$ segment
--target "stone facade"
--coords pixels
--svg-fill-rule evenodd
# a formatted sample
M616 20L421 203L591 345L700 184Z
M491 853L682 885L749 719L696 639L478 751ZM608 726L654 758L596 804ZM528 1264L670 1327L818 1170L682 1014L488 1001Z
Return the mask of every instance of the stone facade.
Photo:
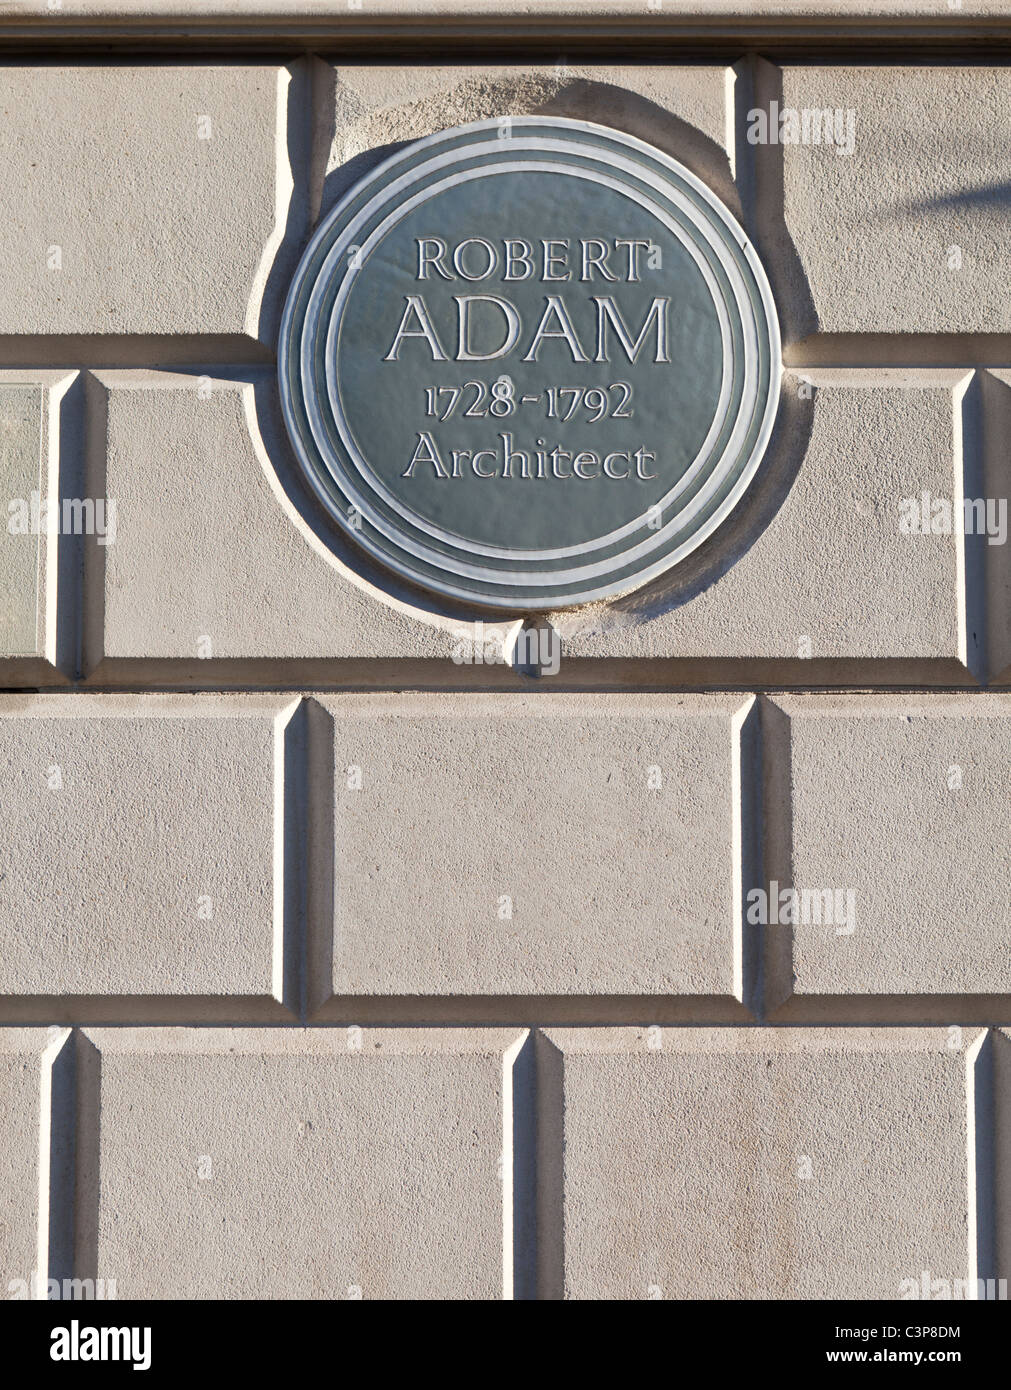
M35 1277L114 1280L119 1298L905 1298L926 1272L975 1293L977 1279L1011 1278L1011 575L1007 514L1011 469L1008 67L948 54L945 24L1010 41L995 3L958 17L940 5L543 4L520 42L522 5L321 3L312 17L240 0L202 28L186 0L125 5L10 5L0 19L0 155L9 189L0 220L0 478L9 521L0 546L0 747L7 785L0 805L0 1273L9 1298ZM274 359L285 292L309 235L355 179L409 139L504 114L587 119L644 140L680 161L730 207L757 248L776 296L785 365L777 427L757 479L727 524L681 565L625 597L530 619L484 613L417 591L364 557L320 513L299 474L281 419ZM445 59L412 61L403 42L444 24ZM854 58L855 8L880 45ZM904 61L901 26L937 45ZM504 61L494 26L517 47Z

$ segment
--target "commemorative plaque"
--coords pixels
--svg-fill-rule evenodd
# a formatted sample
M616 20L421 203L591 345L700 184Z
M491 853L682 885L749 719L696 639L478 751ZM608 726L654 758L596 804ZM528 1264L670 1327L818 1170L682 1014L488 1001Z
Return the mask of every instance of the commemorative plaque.
M353 187L318 229L295 275L284 312L279 351L280 390L287 428L305 476L325 507L357 544L392 571L433 591L504 610L533 610L572 605L628 591L673 566L714 531L746 490L769 439L778 403L781 353L775 308L763 269L739 225L706 187L676 161L634 138L582 121L528 117L479 122L420 140L390 158Z

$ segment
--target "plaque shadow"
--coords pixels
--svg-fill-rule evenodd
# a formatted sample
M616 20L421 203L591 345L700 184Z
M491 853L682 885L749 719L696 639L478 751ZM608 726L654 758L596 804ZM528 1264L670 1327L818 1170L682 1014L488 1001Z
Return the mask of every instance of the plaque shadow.
M369 146L331 169L326 168L339 132L334 83L325 86L319 96L311 178L314 221L317 225L352 185L384 161L418 139L472 121L524 116L560 117L601 125L637 138L676 159L709 186L740 220L744 211L727 150L697 127L647 98L618 85L578 75L578 70L532 70L518 64L514 73L492 78L470 77L414 101L364 115L356 126L358 138ZM388 138L403 129L403 139Z
M749 487L727 519L698 548L665 573L634 590L591 608L559 610L555 618L564 635L600 631L647 622L685 605L718 582L757 542L780 510L793 487L809 445L813 424L814 399L797 397L797 378L784 375L776 420L770 442Z
M470 76L454 83L448 67L446 86L398 105L365 112L352 122L356 142L368 146L328 169L339 134L336 87L330 67L319 59L312 77L315 107L314 125L307 155L304 129L289 125L292 165L304 171L309 209L298 254L348 189L386 160L421 137L473 121L512 116L551 116L591 122L631 135L675 158L705 183L739 221L755 245L772 286L785 350L819 327L808 282L784 219L783 146L754 146L747 141L748 109L782 99L782 81L778 67L752 56L733 67L732 128L733 154L698 128L657 103L622 86L581 75L577 69L498 68L494 77ZM278 482L303 523L344 568L360 578L377 599L408 606L420 617L444 627L493 619L513 623L550 619L562 631L606 630L645 623L686 604L712 586L749 551L779 511L794 484L811 435L814 401L800 398L784 375L774 433L750 487L724 523L695 551L665 574L618 598L576 608L515 610L456 600L423 590L373 560L330 518L305 481L284 429L276 380L252 373L261 441ZM282 278L285 288L293 267L287 255Z

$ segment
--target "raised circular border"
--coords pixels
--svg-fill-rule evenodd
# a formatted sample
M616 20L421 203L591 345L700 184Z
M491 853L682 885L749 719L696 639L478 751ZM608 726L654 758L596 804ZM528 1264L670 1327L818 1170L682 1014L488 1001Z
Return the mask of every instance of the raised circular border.
M330 314L324 355L329 403L343 446L360 473L365 475L371 472L352 437L343 415L336 376L336 341L340 327L340 311L345 303L351 279L345 275ZM511 548L505 549L469 542L468 548L471 553L515 560L543 561L600 548L612 541L641 527L643 519L637 518L614 532L576 546L528 551ZM669 492L652 506L664 510L672 499L686 489L705 463L725 420L729 401L729 373L725 364L723 384L716 414L697 457ZM587 177L592 181L614 186L620 192L626 192L616 181L587 175L573 166L502 163L469 171L462 178L469 179L526 170L549 171L561 168L572 176ZM713 288L712 277L693 242L679 236L685 248L699 264L719 317L725 354L730 336L727 315ZM369 244L379 240L393 224L417 204L410 198L373 231L361 252L366 258ZM372 485L394 510L409 521L408 511L377 478ZM416 524L423 532L449 542L461 538L420 519ZM451 178L426 189L425 194L433 195L459 182L460 178ZM302 346L304 370L310 331L308 312ZM667 221L661 209L649 205L647 210L666 225ZM311 416L317 443L325 457L326 449L315 426L320 422ZM343 234L331 251L330 257L342 246ZM567 574L553 572L554 579L570 578Z
M345 194L316 231L294 275L282 317L278 367L282 409L289 436L304 475L327 510L360 547L400 576L446 596L500 609L529 611L569 606L626 593L672 568L720 526L749 486L771 436L779 403L781 352L778 319L766 275L750 242L731 214L703 183L675 160L634 137L589 122L547 117L505 117L453 128L416 141L377 166ZM588 173L582 165L565 165L565 173L605 182L642 205L682 242L699 265L717 263L731 290L744 361L727 363L724 323L724 403L728 372L744 376L734 425L715 463L700 454L662 502L680 494L711 464L683 509L632 547L591 564L568 569L551 569L551 560L598 550L645 528L649 512L612 533L560 550L523 551L477 545L415 517L379 483L369 492L371 470L341 426L338 383L330 360L340 327L340 310L356 269L368 259L361 246L357 259L346 256L356 234L366 228L365 247L374 242L411 206L466 178L536 167L561 172L560 162L505 161L507 156L555 154L620 171L625 180ZM684 536L685 524L716 499L697 527ZM479 558L509 561L511 569L472 563ZM445 170L476 159L485 161L469 172ZM326 344L323 373L319 367L320 336ZM635 180L653 192L652 198L634 190ZM495 131L493 142L479 138Z

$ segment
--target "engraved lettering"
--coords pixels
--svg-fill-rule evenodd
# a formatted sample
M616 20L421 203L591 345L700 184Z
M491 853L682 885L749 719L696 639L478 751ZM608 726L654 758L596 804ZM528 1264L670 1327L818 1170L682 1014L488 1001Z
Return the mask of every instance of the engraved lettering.
M521 238L503 240L505 263L503 277L504 281L522 281L530 278L534 274L533 245L528 241ZM524 274L513 274L514 269L517 265L523 268Z
M523 357L522 361L537 361L541 342L546 339L565 339L575 362L589 362L588 358L579 342L576 332L564 303L558 295L546 296L546 306L527 353ZM557 320L558 330L549 330L548 325L553 319Z
M569 243L568 239L542 240L543 259L542 264L542 281L569 281L572 272L566 268L563 274L556 274L555 270L561 266L567 266Z
M419 432L418 444L409 464L402 477L414 477L414 467L419 463L429 463L434 467L436 477L446 478L450 476L441 458L436 441L428 431Z
M384 360L389 361L399 360L400 345L406 338L423 338L428 342L434 361L447 361L448 359L439 341L422 296L406 296L406 307L391 348ZM413 314L419 326L415 328L407 328Z
M607 354L607 325L613 327L620 343L630 362L635 363L652 324L655 320L656 344L654 363L666 363L670 361L668 349L668 310L670 301L668 296L658 296L653 299L634 344L613 296L593 297L598 309L597 332L597 347L595 362L606 362L610 360Z
M459 275L464 279L471 281L484 280L493 274L498 265L498 253L493 245L482 238L469 238L459 243L455 249L453 256L453 265ZM465 249L472 246L482 247L487 256L487 260L484 270L477 274L469 274L465 268L464 257Z
M521 320L518 312L510 302L497 296L487 295L454 296L458 309L458 340L457 361L485 361L506 355L516 346L521 330ZM498 348L486 353L473 353L470 343L470 309L474 303L485 303L493 305L503 313L506 324L506 337Z
M453 280L453 276L441 263L447 251L447 244L441 237L417 238L418 252L418 268L417 279L422 280L428 279L428 268L431 264L445 280ZM434 255L428 248L435 248Z
M609 252L608 244L601 239L592 238L581 241L582 257L582 264L581 281L593 280L592 269L599 269L604 279L614 282L618 280L618 276L612 273L607 266L607 259ZM616 245L622 244L618 241Z

